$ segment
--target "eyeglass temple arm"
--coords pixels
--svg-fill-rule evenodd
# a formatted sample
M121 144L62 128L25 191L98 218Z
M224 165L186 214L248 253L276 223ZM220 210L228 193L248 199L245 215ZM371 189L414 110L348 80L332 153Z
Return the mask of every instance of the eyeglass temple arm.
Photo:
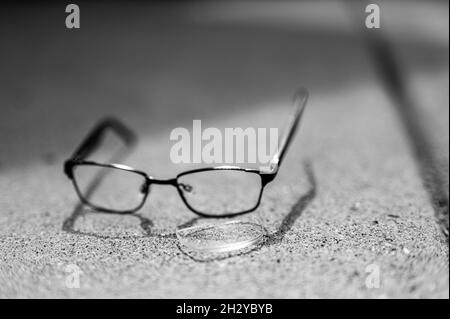
M130 147L136 143L137 139L136 135L127 127L121 122L115 118L109 117L111 118L106 118L100 121L91 131L78 147L72 156L71 160L81 160L87 157L98 147L107 131L110 130L117 134L121 138L122 138L126 145Z
M285 129L277 152L273 157L271 161L270 168L270 173L276 173L283 160L286 153L298 129L300 121L302 117L309 95L307 89L303 88L299 88L295 93L293 98L294 104L294 110L289 119L288 124Z

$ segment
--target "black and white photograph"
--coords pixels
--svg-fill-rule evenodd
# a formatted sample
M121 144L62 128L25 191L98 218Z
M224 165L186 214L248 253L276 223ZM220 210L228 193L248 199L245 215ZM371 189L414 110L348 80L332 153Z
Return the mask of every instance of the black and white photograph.
M161 306L164 314L185 317L272 317L283 309L275 300L348 299L449 299L449 2L441 0L336 0L272 1L268 0L158 1L79 1L10 1L0 4L0 299L142 299L174 301Z

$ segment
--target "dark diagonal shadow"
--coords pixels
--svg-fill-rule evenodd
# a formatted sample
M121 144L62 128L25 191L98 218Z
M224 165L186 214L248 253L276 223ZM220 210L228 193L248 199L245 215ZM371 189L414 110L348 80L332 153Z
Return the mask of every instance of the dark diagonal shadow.
M426 123L423 122L425 118L410 91L400 64L393 50L389 41L382 33L376 32L365 31L362 35L369 53L386 90L390 96L397 111L401 123L408 139L410 147L414 156L424 187L428 194L432 206L434 210L436 220L447 240L449 239L449 210L448 187L445 181L445 173L440 167L438 159L434 150L432 140L427 133Z
M267 243L269 245L280 243L283 239L285 235L292 227L295 222L302 214L306 208L312 201L316 197L317 191L317 184L314 172L313 167L310 161L305 161L304 168L305 172L309 185L309 190L303 195L297 201L292 208L290 212L282 221L277 231L269 235Z
M312 201L315 197L317 193L317 184L312 165L310 161L305 161L304 168L309 185L309 189L305 194L301 196L293 206L289 214L284 217L278 229L271 234L267 234L267 229L263 229L266 232L265 239L255 246L242 250L234 252L216 255L206 254L200 254L186 250L183 246L178 243L177 245L181 253L196 262L200 262L204 263L208 262L224 260L230 258L246 255L259 250L263 247L281 243L281 242L286 234L291 229L295 222L302 214L306 208ZM199 218L197 217L180 226L188 227L194 224Z

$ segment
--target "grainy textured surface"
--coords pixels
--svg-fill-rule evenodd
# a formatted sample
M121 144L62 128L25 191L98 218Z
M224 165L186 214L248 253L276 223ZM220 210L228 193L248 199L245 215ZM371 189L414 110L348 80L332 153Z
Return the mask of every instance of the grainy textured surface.
M337 26L321 29L313 26L248 23L228 23L225 14L222 23L214 23L196 10L147 7L87 7L83 8L82 29L75 32L66 31L61 24L62 9L34 7L34 13L13 8L0 23L2 37L0 91L1 116L0 123L0 297L295 297L430 297L449 298L448 246L435 222L433 209L410 145L410 138L401 125L401 117L379 83L369 59L354 34L349 33L340 10L321 11L332 16ZM205 126L281 126L288 113L290 95L299 84L309 87L311 98L301 129L276 180L267 188L260 209L246 219L255 220L267 229L268 238L262 246L244 254L214 260L193 255L180 249L173 234L175 227L195 217L183 205L174 189L162 186L154 190L138 216L115 216L76 211L78 201L70 183L62 173L62 162L96 120L107 114L114 114L135 127L141 138L140 145L126 163L163 177L169 177L184 169L169 162L169 132L176 126L190 126L193 119L202 119ZM397 52L401 57L413 92L424 115L427 131L448 189L448 37L415 36L394 25ZM66 266L74 263L83 271L79 290L65 287ZM437 4L427 9L435 19L431 26L448 25L448 5ZM382 284L379 289L368 289L365 284L369 264L379 266ZM299 12L308 13L309 3ZM408 9L413 13L421 9L413 6ZM427 26L420 28L427 36Z

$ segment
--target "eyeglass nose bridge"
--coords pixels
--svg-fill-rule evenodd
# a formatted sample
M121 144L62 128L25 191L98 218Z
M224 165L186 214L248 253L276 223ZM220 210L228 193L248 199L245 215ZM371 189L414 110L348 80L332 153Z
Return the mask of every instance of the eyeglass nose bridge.
M154 177L148 176L147 178L147 182L148 188L151 184L164 185L171 185L175 187L179 186L178 185L177 178L165 179L159 179Z

